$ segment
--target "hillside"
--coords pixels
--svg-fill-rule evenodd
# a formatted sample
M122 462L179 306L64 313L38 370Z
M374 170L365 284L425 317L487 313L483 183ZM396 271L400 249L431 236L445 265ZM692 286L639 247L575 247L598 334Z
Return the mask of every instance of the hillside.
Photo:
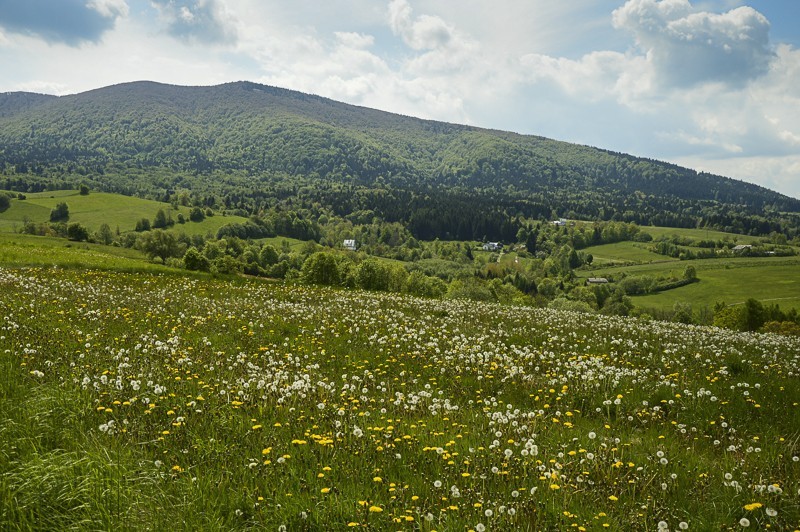
M0 453L0 529L33 529L172 529L176 522L191 530L507 530L729 530L741 528L795 530L800 522L797 494L800 489L800 389L797 385L800 340L768 334L739 334L719 329L463 301L444 301L193 275L56 268L1 269L0 342Z
M591 219L617 219L639 223L691 227L702 224L756 234L796 227L798 218L780 214L800 212L800 201L754 185L665 163L539 137L418 119L344 104L317 96L245 82L208 87L181 87L138 81L59 98L17 93L0 97L0 166L6 175L5 188L41 190L57 184L84 181L105 190L163 198L180 188L221 197L229 206L257 210L263 196L298 195L306 185L306 200L349 209L371 208L390 221L412 222L414 214L464 209L463 202L490 201L493 209L546 219L554 213ZM388 198L377 198L365 190L390 189Z

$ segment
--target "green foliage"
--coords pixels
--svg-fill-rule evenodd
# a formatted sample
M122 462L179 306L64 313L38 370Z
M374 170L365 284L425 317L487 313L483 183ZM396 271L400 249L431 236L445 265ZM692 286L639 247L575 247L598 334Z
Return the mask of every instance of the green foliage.
M182 252L181 247L174 234L165 231L160 229L153 229L155 230L144 232L137 240L137 247L152 258L159 258L164 262L171 257L180 257Z
M56 206L50 213L50 218L49 218L51 222L58 222L65 221L69 219L69 208L66 202L59 202Z
M196 206L191 209L189 216L189 219L193 222L200 222L204 220L206 216L204 210Z
M173 225L174 223L170 216L167 215L163 209L159 209L156 214L152 224L153 229L164 229L168 227Z
M198 251L196 247L190 246L186 251L182 259L185 268L194 271L210 271L211 264L207 258Z
M89 195L90 190L88 186L84 184L81 184L79 188L79 193L82 197L83 196Z
M70 223L67 227L66 235L69 240L76 241L83 241L88 240L89 236L88 230L82 225L78 223Z
M105 223L100 226L95 236L95 240L100 243L106 245L110 245L114 240L114 235L109 224Z
M150 220L146 218L143 218L136 222L135 229L136 232L143 232L148 231L151 229L151 225Z
M365 290L386 291L390 289L391 275L391 269L388 265L381 261L373 258L368 258L361 263L358 267L355 275L357 286Z
M327 252L320 252L310 255L303 264L301 272L301 278L305 283L323 285L338 285L341 281L336 257L333 253Z

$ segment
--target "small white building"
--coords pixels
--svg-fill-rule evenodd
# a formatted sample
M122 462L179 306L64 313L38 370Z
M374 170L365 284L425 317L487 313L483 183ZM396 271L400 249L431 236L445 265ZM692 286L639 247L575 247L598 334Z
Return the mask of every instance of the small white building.
M563 227L567 226L567 220L564 218L559 218L561 219L552 221L552 224L558 227Z
M354 251L356 251L357 247L356 240L354 239L345 239L343 242L343 248L347 250Z
M591 277L586 280L587 284L608 284L609 282L607 278L603 278L601 277L597 278Z
M498 242L488 242L483 244L483 250L488 251L498 251L502 249L503 248L503 244Z

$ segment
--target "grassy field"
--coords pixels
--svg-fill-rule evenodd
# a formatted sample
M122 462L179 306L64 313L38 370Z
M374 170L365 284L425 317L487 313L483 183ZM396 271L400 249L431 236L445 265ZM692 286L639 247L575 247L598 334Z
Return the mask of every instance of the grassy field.
M58 203L67 202L70 214L69 222L78 222L85 226L93 233L104 223L108 223L112 230L123 232L133 231L138 221L145 217L152 221L159 209L163 210L175 220L180 212L188 220L190 208L180 206L176 212L170 204L145 199L108 193L96 192L81 196L78 191L54 191L26 194L26 200L13 199L8 209L0 214L0 232L13 232L20 229L27 220L37 223L49 222L50 212ZM176 224L171 230L188 234L215 234L220 227L230 223L243 222L247 219L237 216L212 216L199 223Z
M671 309L676 301L685 301L699 307L713 307L715 303L720 301L730 304L741 303L752 297L764 303L777 304L783 309L794 308L800 309L800 260L792 264L761 264L750 267L737 267L709 269L703 269L698 274L700 282L660 293L634 297L633 301L636 306L648 308Z
M0 529L371 530L655 530L664 526L677 530L763 529L792 530L800 526L800 385L800 340L662 323L461 301L442 301L263 282L75 269L0 269Z
M751 297L766 303L775 303L785 309L800 308L800 256L790 257L735 258L684 261L668 261L576 271L579 278L596 277L619 277L623 272L628 275L644 275L680 278L686 266L693 265L701 282L654 294L633 297L633 302L636 306L646 308L671 309L676 301L688 302L698 307L713 307L718 300L730 304L742 302Z
M678 236L692 238L698 240L727 240L741 244L748 244L757 242L761 237L749 236L704 229L676 228L652 226L641 226L642 232L648 233L655 239L664 236Z
M139 250L95 244L70 242L64 239L20 234L8 234L0 233L0 267L40 266L47 267L92 268L131 271L165 272L174 270L151 262Z
M586 248L582 251L593 256L592 266L594 267L618 264L643 263L656 262L660 263L673 262L678 260L646 250L647 244L628 241L615 243L593 246Z

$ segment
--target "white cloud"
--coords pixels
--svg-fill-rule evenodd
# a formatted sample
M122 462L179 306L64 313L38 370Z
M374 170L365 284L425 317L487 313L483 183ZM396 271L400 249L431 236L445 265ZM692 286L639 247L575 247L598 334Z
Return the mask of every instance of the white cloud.
M407 0L392 0L388 7L390 27L395 34L402 37L403 41L414 50L430 50L446 46L454 37L454 29L438 16L431 16L426 14L413 18L412 9Z
M616 28L628 30L634 35L638 45L646 54L659 81L672 86L687 87L706 82L724 82L738 87L766 73L773 55L769 45L769 23L765 17L750 7L740 7L724 13L695 12L688 0L629 0L622 6L613 12L613 21Z
M87 0L86 6L93 9L106 18L127 17L129 13L129 7L126 0Z
M231 43L236 40L235 20L224 2L220 0L151 0L151 4L157 9L168 33L176 38L197 43L212 44Z
M675 162L751 180L800 195L800 184L789 178L800 137L800 51L788 45L770 44L766 19L750 8L737 8L741 1L692 3L686 0L629 0L614 12L595 0L577 0L561 3L544 0L506 0L490 5L480 0L349 0L322 4L309 0L148 0L158 15L124 0L69 0L79 3L107 29L93 46L48 45L39 35L0 29L1 90L23 89L62 94L143 78L185 85L205 85L243 79L309 92L355 104L416 116L542 135ZM756 162L766 163L771 171L758 172ZM725 4L729 10L709 8Z

